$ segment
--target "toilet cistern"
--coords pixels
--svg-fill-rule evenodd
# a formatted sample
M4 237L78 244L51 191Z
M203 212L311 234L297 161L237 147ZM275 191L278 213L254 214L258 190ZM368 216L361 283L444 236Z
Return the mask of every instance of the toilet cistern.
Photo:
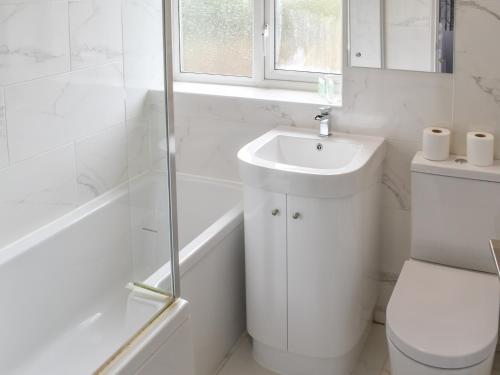
M332 108L329 106L323 106L319 108L320 112L320 114L316 116L315 115L315 120L319 121L320 123L319 135L322 137L327 137L331 135L331 129L330 112Z

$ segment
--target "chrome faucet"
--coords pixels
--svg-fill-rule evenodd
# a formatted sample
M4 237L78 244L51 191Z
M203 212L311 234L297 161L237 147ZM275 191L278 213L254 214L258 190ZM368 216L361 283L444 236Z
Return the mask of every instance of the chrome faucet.
M315 115L315 120L319 121L320 123L319 136L322 137L327 137L331 135L331 128L330 115L331 107L329 106L324 106L319 108L320 110L320 114L316 116Z

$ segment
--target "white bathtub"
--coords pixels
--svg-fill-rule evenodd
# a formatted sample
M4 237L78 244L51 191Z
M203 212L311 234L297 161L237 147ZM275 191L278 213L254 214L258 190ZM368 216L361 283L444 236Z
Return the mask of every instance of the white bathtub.
M189 230L181 233L182 242L189 242L181 252L184 296L192 301L192 320L185 302L179 301L162 313L167 298L159 295L145 295L141 290L126 288L134 278L134 237L128 186L110 192L14 243L0 250L0 293L3 302L0 311L0 374L12 375L51 374L89 375L96 371L129 339L154 316L160 314L151 326L135 339L103 372L111 374L157 374L169 369L168 374L177 375L190 374L190 324L193 328L196 366L217 366L244 328L243 242L241 208L227 209L235 204L239 193L236 186L181 175L179 187L182 211L180 217L181 225ZM167 286L166 265L150 278L160 287ZM208 340L219 342L206 350ZM227 203L203 205L199 202L217 202ZM176 358L183 358L182 363L175 363ZM204 226L209 228L214 234L203 230Z
M178 196L180 252L181 296L190 303L193 329L194 359L195 375L213 375L219 366L246 328L245 303L244 248L242 193L240 184L188 175L178 174ZM169 286L170 264L167 263L147 280L148 284L163 288Z
M167 298L145 298L126 287L132 279L132 259L130 249L130 225L127 189L121 187L101 197L0 250L0 293L3 302L0 311L0 373L12 375L45 374L55 375L60 374L87 375L92 373L153 316L162 310Z

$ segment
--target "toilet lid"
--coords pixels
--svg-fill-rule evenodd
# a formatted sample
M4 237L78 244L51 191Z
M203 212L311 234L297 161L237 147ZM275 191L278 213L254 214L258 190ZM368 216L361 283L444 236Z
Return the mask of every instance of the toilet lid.
M449 369L463 368L475 365L483 361L494 352L497 340L499 309L499 281L497 275L459 269L409 259L405 264L398 280L387 309L387 337L405 355L418 362L435 367Z

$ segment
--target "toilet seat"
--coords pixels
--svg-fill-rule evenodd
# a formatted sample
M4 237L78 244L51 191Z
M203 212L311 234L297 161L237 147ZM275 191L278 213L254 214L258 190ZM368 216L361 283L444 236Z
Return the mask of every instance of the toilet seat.
M497 339L500 296L499 280L496 275L460 269L414 260L410 260L405 263L387 308L386 330L388 338L396 348L408 357L416 361L429 366L447 369L457 369L475 365L483 361L495 351Z

